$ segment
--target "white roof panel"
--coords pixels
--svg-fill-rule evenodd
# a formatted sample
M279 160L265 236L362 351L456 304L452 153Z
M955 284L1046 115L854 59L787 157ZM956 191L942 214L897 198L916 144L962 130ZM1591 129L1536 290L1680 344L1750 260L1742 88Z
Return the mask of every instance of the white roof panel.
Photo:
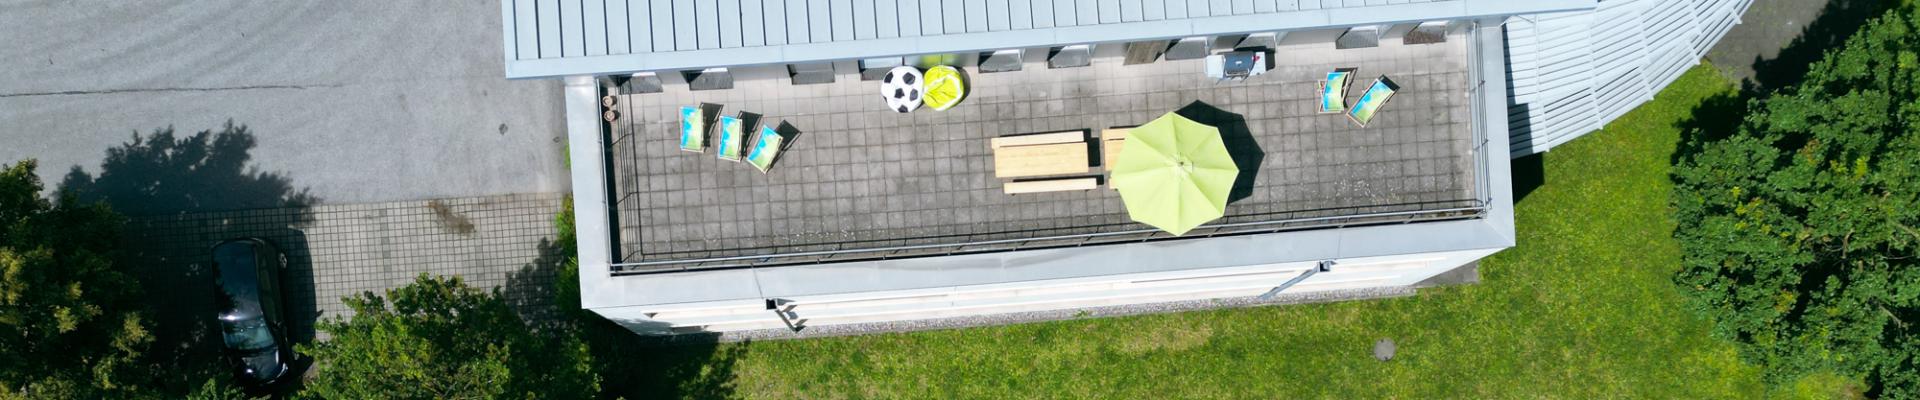
M1593 8L1598 0L1397 0L1372 2L1327 0L572 0L502 0L507 77L518 78L589 75L971 51L1305 29L1472 18Z

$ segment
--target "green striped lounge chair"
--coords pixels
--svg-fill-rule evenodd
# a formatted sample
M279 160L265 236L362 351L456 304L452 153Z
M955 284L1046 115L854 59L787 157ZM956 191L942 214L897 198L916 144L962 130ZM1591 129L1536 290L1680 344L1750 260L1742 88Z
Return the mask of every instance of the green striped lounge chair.
M745 136L743 132L742 120L736 116L721 116L718 121L720 132L717 147L718 158L724 160L739 161L744 146Z
M1365 128L1377 114L1393 96L1399 88L1389 78L1383 75L1378 78L1368 88L1347 114L1348 119Z
M746 162L764 173L768 172L781 151L784 144L784 139L773 127L763 126L746 158Z
M681 150L692 152L705 152L708 129L705 111L698 106L681 107L680 113L681 117L680 132L680 146Z
M1355 70L1350 68L1333 70L1327 74L1325 80L1319 82L1319 98L1317 112L1323 114L1338 114L1346 111L1346 98L1352 75Z

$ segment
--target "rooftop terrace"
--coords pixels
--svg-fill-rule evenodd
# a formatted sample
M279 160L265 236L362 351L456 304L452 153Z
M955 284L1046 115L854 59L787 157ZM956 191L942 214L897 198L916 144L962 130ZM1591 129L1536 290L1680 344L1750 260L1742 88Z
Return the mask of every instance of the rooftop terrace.
M1032 56L1021 71L982 74L969 66L970 98L950 110L899 114L883 109L875 81L860 81L856 71L840 71L834 84L794 85L781 76L754 78L746 71L730 90L689 91L672 76L664 92L620 96L621 119L613 125L609 145L616 227L616 271L629 273L692 268L841 261L1167 238L1146 225L1130 222L1119 195L1108 187L1085 191L1008 195L994 176L989 139L1003 135L1135 125L1198 102L1196 110L1216 109L1231 114L1218 121L1236 158L1258 161L1257 167L1245 165L1224 217L1186 235L1193 236L1472 217L1481 209L1469 96L1467 40L1456 33L1445 43L1334 50L1331 43L1279 47L1272 71L1241 82L1217 82L1202 75L1200 59L1122 66L1119 58L1097 58L1090 67L1050 69ZM745 164L677 149L677 108L701 103L723 104L724 115L744 111L763 115L761 124L788 123L802 132L771 172L765 175ZM1388 75L1402 88L1370 127L1359 128L1337 114L1314 114L1315 81L1333 68L1359 68L1354 99L1375 76Z

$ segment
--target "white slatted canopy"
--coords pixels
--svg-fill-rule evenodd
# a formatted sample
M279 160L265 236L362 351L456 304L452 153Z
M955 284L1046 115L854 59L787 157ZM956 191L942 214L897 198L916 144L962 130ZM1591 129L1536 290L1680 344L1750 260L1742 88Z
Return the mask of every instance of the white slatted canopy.
M1753 0L1603 0L1595 10L1527 15L1510 19L1505 27L1508 42L1510 150L1515 157L1539 153L1600 128L1648 100L1692 66L1736 23Z
M502 0L506 72L509 78L590 75L972 51L1304 29L1474 18L1591 9L1597 0Z

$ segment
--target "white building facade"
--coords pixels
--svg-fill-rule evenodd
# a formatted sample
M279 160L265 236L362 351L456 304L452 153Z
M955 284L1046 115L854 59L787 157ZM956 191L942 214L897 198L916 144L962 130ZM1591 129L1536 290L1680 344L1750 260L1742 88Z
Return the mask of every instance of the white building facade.
M780 337L930 328L1268 303L1401 295L1434 278L1516 245L1508 157L1538 153L1606 124L1668 84L1734 24L1749 0L585 0L502 0L507 78L564 78L584 307L642 334L719 334L729 337ZM602 117L602 95L650 96L664 86L715 84L730 88L732 79L808 79L808 71L847 71L932 59L987 70L1002 57L1044 65L1135 62L1133 47L1163 50L1147 62L1236 48L1305 49L1336 55L1344 48L1404 45L1423 33L1462 43L1466 82L1459 111L1471 120L1471 205L1406 212L1373 212L1213 226L1213 233L1198 237L1095 235L1023 238L1021 246L982 242L867 249L854 253L807 252L673 261L642 261L621 245L622 220L609 146L617 140ZM910 257L874 256L876 251L916 254Z

